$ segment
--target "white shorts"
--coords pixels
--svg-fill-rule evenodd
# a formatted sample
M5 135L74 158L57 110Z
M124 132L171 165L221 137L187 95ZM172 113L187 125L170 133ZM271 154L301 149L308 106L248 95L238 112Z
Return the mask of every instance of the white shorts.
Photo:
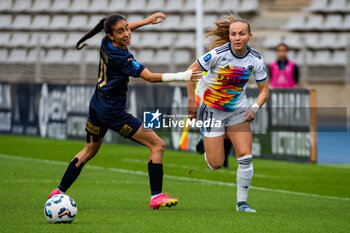
M220 126L216 126L213 124L209 125L209 127L202 127L202 135L206 137L216 137L224 135L226 130L224 129L228 126L234 125L243 122L246 118L245 114L248 109L248 107L239 108L237 109L233 112L227 112L215 109L203 103L201 103L198 109L197 115L197 119L203 121L208 121L208 120L216 122L218 121L221 122Z

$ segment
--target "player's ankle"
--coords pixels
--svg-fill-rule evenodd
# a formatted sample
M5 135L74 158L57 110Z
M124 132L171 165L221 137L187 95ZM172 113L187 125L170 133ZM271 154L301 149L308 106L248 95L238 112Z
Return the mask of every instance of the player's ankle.
M163 193L157 193L159 194L152 195L151 198L152 199L153 199L161 195Z

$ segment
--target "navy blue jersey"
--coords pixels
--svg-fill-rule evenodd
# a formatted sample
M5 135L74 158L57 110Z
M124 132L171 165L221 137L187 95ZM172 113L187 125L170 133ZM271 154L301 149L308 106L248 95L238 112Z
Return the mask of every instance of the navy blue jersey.
M118 113L125 111L126 105L129 76L139 77L144 69L144 66L138 63L127 49L123 50L113 46L111 41L106 35L101 43L100 52L99 71L98 76L97 87L90 103L90 107L94 109L100 116L102 118L110 120L114 120Z

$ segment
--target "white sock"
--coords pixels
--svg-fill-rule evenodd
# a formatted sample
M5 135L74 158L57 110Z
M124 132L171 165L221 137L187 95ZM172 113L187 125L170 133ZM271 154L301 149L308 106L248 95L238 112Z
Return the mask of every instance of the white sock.
M162 194L163 193L158 193L160 194L152 195L151 198L152 199Z
M213 168L212 168L209 163L206 156L206 152L204 152L204 157L206 162L208 166L211 170L218 170Z
M237 175L237 202L246 202L247 200L248 193L252 177L253 177L253 172L252 155L246 155L242 157L237 159L238 164Z

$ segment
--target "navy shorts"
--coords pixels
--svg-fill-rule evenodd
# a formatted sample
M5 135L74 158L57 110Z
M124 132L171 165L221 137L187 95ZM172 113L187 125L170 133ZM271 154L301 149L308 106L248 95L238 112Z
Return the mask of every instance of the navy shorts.
M100 119L98 115L95 111L90 108L88 118L86 124L86 132L99 137L104 137L109 128L110 129L118 133L122 136L126 138L131 138L136 132L140 127L142 125L142 121L126 111L123 111L117 114L115 118L117 120L109 120Z

